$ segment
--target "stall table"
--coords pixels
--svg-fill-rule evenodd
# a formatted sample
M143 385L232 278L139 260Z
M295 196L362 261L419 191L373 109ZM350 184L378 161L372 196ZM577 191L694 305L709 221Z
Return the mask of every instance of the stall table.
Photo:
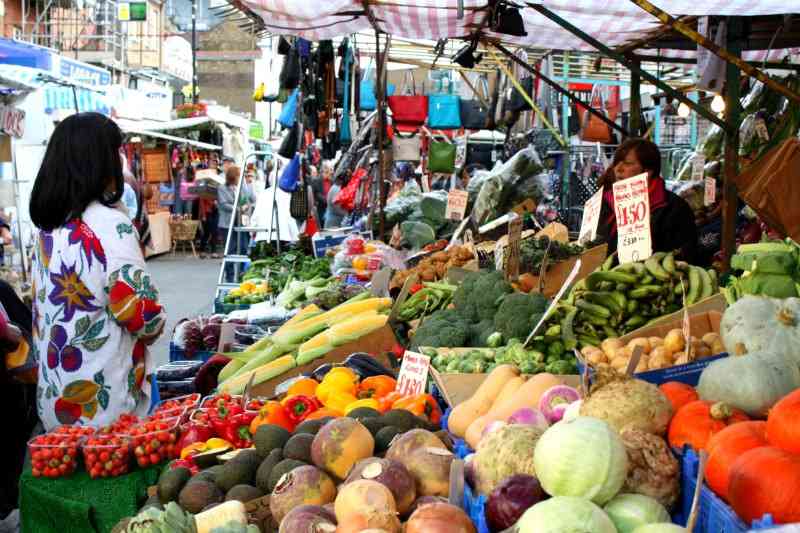
M28 465L20 479L20 496L21 532L26 533L42 533L87 532L107 533L122 519L136 514L149 486L156 484L162 469L163 465L142 469L136 469L128 474L112 478L91 479L85 470L80 469L68 478L34 478Z

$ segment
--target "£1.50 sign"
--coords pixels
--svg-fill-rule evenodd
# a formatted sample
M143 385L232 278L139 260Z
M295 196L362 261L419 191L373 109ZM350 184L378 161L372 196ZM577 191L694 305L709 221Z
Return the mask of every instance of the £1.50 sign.
M648 179L647 173L639 175L613 183L613 190L618 237L618 252L620 264L641 260L652 256L652 241L650 225L650 213Z
M395 390L406 396L416 395L425 392L425 390L430 363L430 357L424 355L413 351L405 351L399 373Z

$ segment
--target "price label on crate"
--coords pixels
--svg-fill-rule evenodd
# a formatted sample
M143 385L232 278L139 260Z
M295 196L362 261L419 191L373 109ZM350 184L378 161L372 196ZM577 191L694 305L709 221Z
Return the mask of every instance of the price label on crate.
M405 351L401 365L395 391L399 392L405 396L417 395L425 392L426 388L427 378L430 365L430 357L424 355L416 352L409 351Z
M583 216L579 236L579 242L584 243L592 241L596 238L598 223L602 206L603 190L601 187L584 205Z
M446 206L445 218L449 220L459 221L463 220L466 211L468 200L468 195L467 191L455 189L448 191L447 205Z
M613 183L613 189L618 238L618 254L620 264L642 260L652 255L652 241L650 223L650 210L648 190L648 175L644 173L639 175Z
M710 206L714 204L716 200L716 179L712 177L705 177L704 180L704 206Z
M706 159L705 155L701 154L695 154L692 161L692 180L699 181L703 179L705 163L706 163Z
M514 215L509 221L508 226L508 235L507 256L505 259L505 271L507 279L515 280L519 277L520 257L520 244L522 229L522 217L518 215Z

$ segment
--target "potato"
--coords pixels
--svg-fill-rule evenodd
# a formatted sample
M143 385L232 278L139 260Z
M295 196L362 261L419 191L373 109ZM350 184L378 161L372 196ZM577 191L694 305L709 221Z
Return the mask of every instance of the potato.
M603 340L600 347L607 356L611 357L616 349L624 347L624 344L617 338L610 338Z
M674 358L674 365L688 364L691 360L690 356L684 352L680 351L673 354Z
M651 347L649 340L645 338L637 338L630 341L627 346L631 351L631 354L637 346L641 346L644 354L646 355L650 353Z
M653 336L655 337L649 337L648 340L650 342L651 350L654 348L658 347L663 346L664 342L663 338Z
M682 330L678 329L674 329L669 331L667 335L665 336L663 345L669 353L674 354L677 352L682 352L685 348L685 341Z
M719 333L713 332L709 332L702 336L702 341L710 347L711 346L718 340L720 339L720 337Z
M696 359L698 359L713 356L712 350L709 346L702 342L694 353Z
M649 370L655 370L665 368L672 366L672 361L666 356L666 352L662 349L657 352L654 350L649 359Z
M597 351L599 351L602 353L601 349L595 346L588 345L586 346L580 350L581 354L585 357L588 357L590 353Z
M610 361L618 357L622 357L626 359L630 359L632 355L632 350L627 347L623 346L616 349L610 354L608 356Z
M711 346L711 350L713 355L714 355L726 352L726 350L721 340L722 339L717 339Z
M636 367L634 373L645 372L649 370L649 362L650 358L646 355L641 355L639 362Z
M616 357L610 361L610 365L612 368L621 373L625 372L628 366L629 358L623 357L625 356Z
M658 360L662 359L668 362L667 366L671 366L673 362L673 355L667 351L665 347L661 346L657 346L651 351L650 356L651 360L655 358Z
M608 363L609 360L605 353L600 350L595 350L590 352L585 357L589 364L594 366L598 365L602 363Z

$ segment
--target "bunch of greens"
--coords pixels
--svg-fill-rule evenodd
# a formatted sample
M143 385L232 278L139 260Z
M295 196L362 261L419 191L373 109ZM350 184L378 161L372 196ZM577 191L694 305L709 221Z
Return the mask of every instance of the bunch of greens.
M416 287L412 288L413 294L401 304L397 318L402 321L408 322L417 319L441 309L445 309L450 303L457 286L446 283L425 282Z
M241 281L260 279L266 279L271 286L280 290L285 287L290 278L302 281L307 281L317 278L326 278L331 275L330 262L327 258L317 258L294 251L290 251L277 256L270 257L253 261L243 275Z
M547 237L535 238L525 239L520 242L520 265L525 271L529 272L538 273L546 251L550 245L550 249L548 255L548 264L551 264L563 261L575 256L581 255L584 251L584 247L576 243L563 243L559 241L552 241Z

